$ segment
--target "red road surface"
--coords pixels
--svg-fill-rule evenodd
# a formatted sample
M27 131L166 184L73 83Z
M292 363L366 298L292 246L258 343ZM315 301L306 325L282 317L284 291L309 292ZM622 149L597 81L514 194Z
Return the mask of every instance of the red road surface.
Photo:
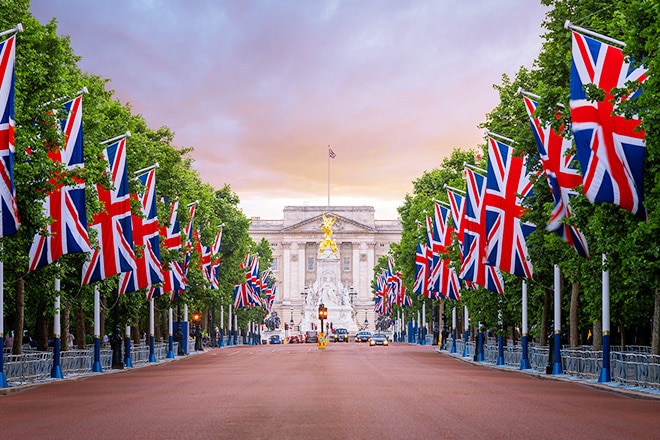
M118 372L89 375L77 380L52 381L0 396L0 439L299 439L652 439L660 438L660 399L645 399L595 388L576 382L562 381L465 362L448 355L435 352L433 347L396 344L386 347L370 347L365 344L337 343L320 352L313 344L266 346L225 347L169 362Z

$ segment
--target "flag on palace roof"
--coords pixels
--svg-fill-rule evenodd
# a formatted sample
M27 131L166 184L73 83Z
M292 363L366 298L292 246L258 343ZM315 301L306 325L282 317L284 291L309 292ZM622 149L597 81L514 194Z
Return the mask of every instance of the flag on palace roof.
M542 122L539 118L534 116L534 112L538 106L537 102L523 95L525 107L530 119L530 123L539 152L543 169L545 173L553 198L554 204L546 229L557 233L562 239L570 245L583 257L589 257L586 237L574 226L569 225L563 220L573 217L569 201L578 195L576 188L582 183L582 177L577 169L579 165L575 156L572 152L572 137L566 138L563 133L559 133L548 124ZM559 111L556 117L560 117Z
M16 193L14 183L15 126L14 114L15 64L15 51L16 37L13 35L0 44L0 223L0 237L12 235L16 232L20 224L16 202Z
M132 196L139 201L141 208L141 216L133 214L132 218L134 245L142 248L142 255L136 258L136 269L120 274L119 291L120 295L152 286L163 282L162 267L160 260L160 254L159 231L156 200L156 177L155 168L136 177L144 187L144 193ZM146 296L150 299L149 294L154 293L149 290Z
M643 83L647 77L647 68L627 60L621 49L572 31L572 61L570 77L570 105L572 125L577 153L583 176L583 193L592 202L609 202L617 205L643 218L647 217L643 203L643 178L646 149L645 133L640 128L641 121L635 116L630 119L618 114L618 102L635 98L642 91L638 90L629 96L614 98L615 89L627 88L630 82ZM596 85L604 94L603 100L595 100L589 97L585 89L589 85Z
M42 203L43 214L53 220L47 226L45 231L40 231L35 235L29 251L29 270L33 271L53 262L63 255L91 251L87 228L85 189L84 181L76 177L73 185L63 185L61 175L52 175L48 182L54 187L47 194ZM56 146L50 147L47 155L55 163L60 163L67 172L81 171L84 167L82 112L82 96L79 96L65 103L63 109L65 116L60 122L64 143L62 147Z
M527 236L536 229L534 224L522 221L521 217L524 213L523 199L531 195L533 187L524 157L514 156L514 149L508 145L489 136L488 141L488 170L485 195L483 203L485 210L486 256L489 264L509 273L532 279L533 271L527 248Z

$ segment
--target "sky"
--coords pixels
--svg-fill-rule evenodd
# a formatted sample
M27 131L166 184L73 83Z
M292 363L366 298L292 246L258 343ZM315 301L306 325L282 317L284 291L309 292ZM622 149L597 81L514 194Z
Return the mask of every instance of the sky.
M195 148L191 156L203 182L219 189L227 183L239 197L246 216L281 220L284 206L315 205L333 205L374 205L376 219L395 219L406 194L412 194L412 182L437 166L456 148L470 150L484 141L483 131L477 127L499 102L493 84L500 84L503 73L513 77L521 66L531 67L541 48L542 23L547 9L534 0L135 0L32 0L31 12L42 24L56 18L59 35L68 35L82 70L110 80L108 87L153 129L166 125L175 133L174 146ZM328 146L336 156L329 160Z

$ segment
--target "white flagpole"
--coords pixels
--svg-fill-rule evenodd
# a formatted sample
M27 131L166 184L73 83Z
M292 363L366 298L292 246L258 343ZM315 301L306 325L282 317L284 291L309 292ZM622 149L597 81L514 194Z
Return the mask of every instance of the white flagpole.
M559 266L555 264L554 267L554 345L553 349L554 353L549 353L549 356L554 356L552 374L555 375L563 374L563 370L561 358L561 302L560 279L560 274L561 274Z
M4 31L0 32L0 36L8 35L9 34L19 32L23 32L23 28L21 23L18 23L14 28Z
M4 349L4 262L0 260L0 340L1 344L0 348ZM8 385L4 371L4 351L0 351L0 388L7 388ZM13 346L8 348L13 349Z
M620 46L625 47L626 45L624 42L598 33L585 28L583 28L573 24L568 20L566 20L564 26L565 29L572 30L580 33L598 38L610 43Z
M528 356L528 338L529 340L528 331L528 303L527 284L525 279L523 277L522 282L522 349L522 357L520 367L521 370L530 369L531 367Z
M328 161L328 181L327 186L328 184L327 191L327 205L329 208L330 204L330 145L328 145L327 159Z
M610 359L610 287L609 272L606 268L607 259L606 254L602 254L602 338L602 350L603 356L602 367L598 381L599 382L611 382Z
M60 296L59 294L60 290L60 278L55 278L55 289L58 293L55 299L54 307L55 311L53 331L53 365L51 371L51 378L63 378L60 361L61 347L61 325Z
M149 362L156 363L155 350L155 329L154 320L155 316L154 309L154 298L152 297L149 302L149 314L150 318L149 327Z
M101 340L100 329L100 293L99 289L98 284L95 284L94 289L94 360L92 370L94 372L102 372L102 366L100 360L100 344Z

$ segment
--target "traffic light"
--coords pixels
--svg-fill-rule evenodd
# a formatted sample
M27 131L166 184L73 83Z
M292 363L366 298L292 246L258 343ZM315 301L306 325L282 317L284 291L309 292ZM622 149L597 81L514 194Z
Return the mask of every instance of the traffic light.
M320 304L319 307L318 311L318 315L319 319L323 320L327 319L328 315L327 308L323 305L325 304Z

